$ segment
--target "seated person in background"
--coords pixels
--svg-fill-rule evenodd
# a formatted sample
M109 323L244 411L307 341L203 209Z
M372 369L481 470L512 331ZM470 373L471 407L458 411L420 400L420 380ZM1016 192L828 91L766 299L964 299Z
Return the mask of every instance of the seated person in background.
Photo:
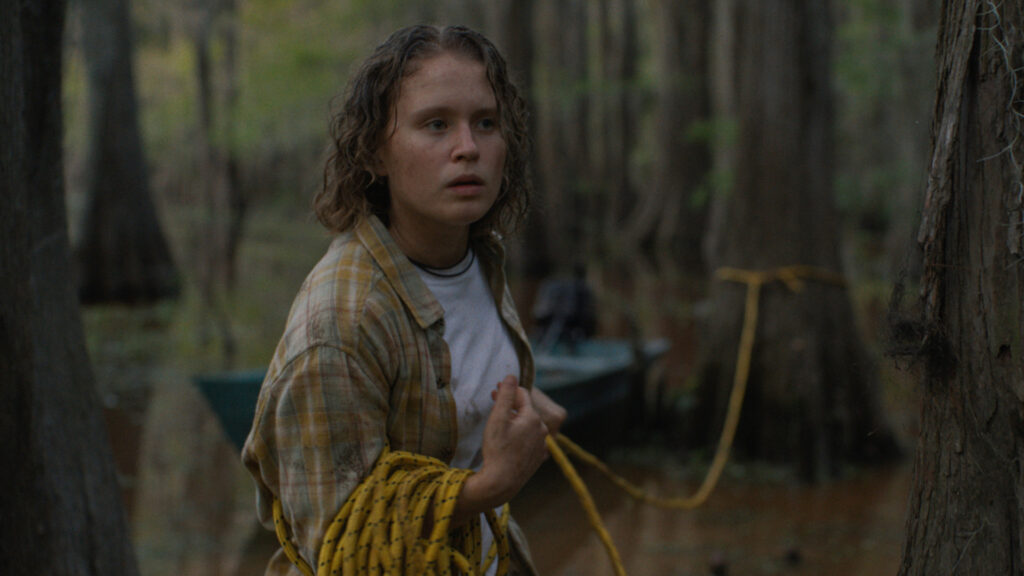
M575 265L572 278L553 278L544 281L538 289L538 294L533 310L537 347L540 352L548 351L561 342L566 344L572 353L578 343L594 336L596 329L596 310L594 296L585 279L585 268L581 265Z

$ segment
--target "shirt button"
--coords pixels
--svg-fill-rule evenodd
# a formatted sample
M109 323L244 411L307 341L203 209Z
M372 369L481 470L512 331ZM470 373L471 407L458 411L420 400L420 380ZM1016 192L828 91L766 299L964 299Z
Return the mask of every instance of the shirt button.
M439 389L443 389L446 387L447 383L443 378L439 377L438 377L436 381L437 388Z

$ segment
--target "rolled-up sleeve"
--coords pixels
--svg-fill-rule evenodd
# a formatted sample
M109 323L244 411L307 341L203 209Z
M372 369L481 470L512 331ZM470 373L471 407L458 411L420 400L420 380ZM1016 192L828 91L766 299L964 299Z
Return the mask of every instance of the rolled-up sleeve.
M389 387L377 371L357 352L330 345L320 345L308 349L290 361L264 384L243 459L258 484L258 508L260 520L267 528L273 528L272 505L275 494L281 499L285 518L292 528L293 540L306 560L313 566L325 531L350 494L372 467L385 445Z

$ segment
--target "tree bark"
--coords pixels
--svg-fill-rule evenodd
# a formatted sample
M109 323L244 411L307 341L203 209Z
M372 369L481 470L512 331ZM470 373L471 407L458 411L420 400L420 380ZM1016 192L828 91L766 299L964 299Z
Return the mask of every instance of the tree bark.
M658 84L656 88L656 114L653 177L650 185L639 198L629 229L630 245L671 255L672 260L688 273L700 275L706 270L701 246L707 219L709 201L706 180L711 162L710 140L696 136L698 124L710 121L708 33L711 11L708 2L694 1L662 0L654 3L654 57L658 72Z
M0 162L4 193L0 195L0 308L0 344L3 348L0 377L4 455L10 463L0 501L5 520L0 525L0 573L7 575L137 575L108 439L90 370L72 274L63 189L61 92L60 87L64 2L4 2L0 7L0 53L4 98Z
M1024 7L1020 3L971 0L948 0L943 3L938 38L938 91L933 118L931 157L922 223L918 238L923 248L921 352L925 360L921 425L900 576L940 574L1024 574L1024 381L1022 331L1024 324L1024 232L1022 205L1022 162L1024 158L1024 106L1021 99L1021 64L1024 57Z
M567 271L580 253L578 249L584 215L578 209L580 184L578 160L587 141L580 141L580 131L586 131L585 123L573 123L572 119L579 118L583 97L582 85L585 78L586 45L585 28L585 12L577 0L558 0L541 4L539 25L541 38L539 59L543 66L540 81L541 97L536 108L539 116L538 133L536 137L540 162L537 168L543 185L537 203L549 243L548 250L555 273Z
M151 198L139 126L132 63L132 37L128 0L82 0L82 34L89 95L89 132L86 159L85 190L87 205L83 215L81 239L75 253L79 265L79 293L83 302L144 302L177 296L179 289L178 275Z
M549 236L562 234L564 251L557 263L557 269L564 271L587 260L588 234L599 220L595 217L596 205L592 198L594 190L589 163L590 106L588 89L588 19L586 0L558 0L559 19L556 31L558 42L558 67L562 75L555 97L558 103L558 149L555 154L557 164L554 169L562 173L562 217L549 220Z
M534 107L536 100L536 90L534 78L535 40L534 22L535 4L533 0L495 0L487 4L487 20L491 35L506 57L512 77L531 110L527 120L529 135L532 143L529 168L534 190L530 211L521 236L521 241L512 254L514 268L521 272L527 281L532 284L549 275L553 271L543 214L544 197L537 192L544 188L536 142L538 131L537 111Z
M633 184L631 160L639 138L640 117L638 91L639 43L637 6L634 0L605 0L599 4L600 10L598 20L602 38L598 52L601 64L601 81L596 88L596 115L601 124L595 127L593 140L601 145L597 153L592 154L594 173L601 175L596 187L600 194L595 200L600 208L595 214L601 219L594 235L601 239L596 248L602 253L621 251L623 232L631 206L637 204L638 196Z
M736 107L735 187L714 197L708 243L710 268L731 267L759 271L800 264L841 273L838 222L832 199L832 101L829 56L830 18L827 3L768 0L739 3L735 4L735 76L730 79ZM899 450L882 411L875 368L861 342L846 288L808 280L798 294L777 283L766 286L760 295L760 314L744 411L735 443L737 455L794 465L806 480L819 480L839 473L843 463L891 456ZM736 354L744 310L745 286L718 281L711 286L712 305L698 397L702 407L697 425L708 443L717 438L736 367Z
M236 66L237 40L235 30L237 23L235 0L220 0L197 6L197 22L192 36L196 57L197 100L199 122L196 141L199 167L197 189L201 191L206 213L197 236L203 242L192 250L197 261L200 300L204 310L204 319L200 324L200 342L210 342L210 323L214 325L220 339L226 366L232 366L237 346L228 311L224 307L227 297L235 288L237 248L240 244L247 204L239 182L238 163L232 140L234 132L234 116L238 93ZM217 68L212 48L219 30L223 49L222 76L223 94L217 91Z
M31 245L28 222L27 149L28 134L22 109L25 105L23 47L20 2L3 2L0 7L0 95L4 103L0 108L0 128L4 132L0 142L0 210L0 308L0 347L3 359L0 363L0 450L19 464L8 467L4 490L0 491L0 509L5 510L5 521L0 528L0 572L7 574L25 574L37 555L35 539L29 528L36 520L29 507L19 503L43 501L43 491L36 481L39 458L24 442L32 425L33 377L31 317L26 312L31 306L32 298L29 286Z

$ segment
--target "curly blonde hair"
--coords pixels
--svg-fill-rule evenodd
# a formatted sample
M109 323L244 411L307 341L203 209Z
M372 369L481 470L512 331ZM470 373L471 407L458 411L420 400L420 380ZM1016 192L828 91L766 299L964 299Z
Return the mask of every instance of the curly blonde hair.
M516 231L526 216L532 187L527 172L529 149L525 103L509 76L505 61L494 44L481 34L463 26L437 27L419 25L401 29L393 33L360 67L350 82L343 105L332 119L330 126L332 145L325 167L323 187L314 197L314 209L319 221L331 231L342 233L373 213L387 225L390 197L386 182L376 176L373 169L377 152L386 139L389 120L396 104L401 81L415 72L417 61L444 52L452 52L468 56L483 64L498 105L500 130L507 146L501 186L497 199L485 216L470 226L471 237L479 238L495 232L504 235Z

